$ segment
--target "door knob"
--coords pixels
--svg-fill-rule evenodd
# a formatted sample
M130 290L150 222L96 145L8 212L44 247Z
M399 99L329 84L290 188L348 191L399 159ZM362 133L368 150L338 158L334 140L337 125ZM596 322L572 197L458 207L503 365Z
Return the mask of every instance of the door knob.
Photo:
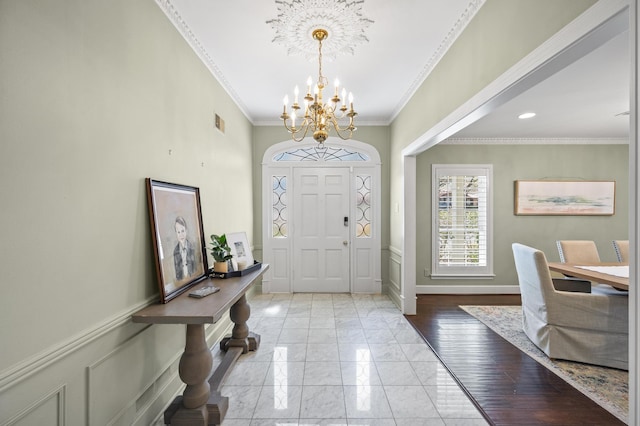
M347 246L348 245L348 241L346 240L344 240L343 243L343 245Z

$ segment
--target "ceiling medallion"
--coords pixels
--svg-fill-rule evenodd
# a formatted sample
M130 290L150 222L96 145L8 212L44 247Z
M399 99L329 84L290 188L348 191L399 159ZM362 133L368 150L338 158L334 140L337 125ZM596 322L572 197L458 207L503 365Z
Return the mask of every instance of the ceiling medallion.
M368 41L364 31L373 21L363 16L362 9L364 0L290 0L276 0L278 11L277 18L267 21L276 32L273 42L284 45L289 55L302 55L310 61L317 57L317 40L312 37L313 31L320 28L331 34L323 46L323 55L325 59L332 60L343 54L354 54L354 47Z

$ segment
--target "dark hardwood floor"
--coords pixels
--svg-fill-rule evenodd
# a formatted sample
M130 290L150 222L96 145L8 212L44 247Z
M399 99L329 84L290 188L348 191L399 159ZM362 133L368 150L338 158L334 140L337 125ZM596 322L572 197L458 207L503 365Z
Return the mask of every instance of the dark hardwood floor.
M462 310L458 305L520 305L520 295L473 295L467 296L435 295L418 295L417 315L406 317L427 342L470 397L489 423L496 425L625 425L621 421L491 330L479 321Z

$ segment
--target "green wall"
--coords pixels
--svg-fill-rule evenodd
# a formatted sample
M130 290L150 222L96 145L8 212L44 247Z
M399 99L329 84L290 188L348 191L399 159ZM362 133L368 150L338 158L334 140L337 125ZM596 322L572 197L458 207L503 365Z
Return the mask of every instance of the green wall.
M105 424L124 413L146 391L162 391L166 380L155 389L153 382L167 367L171 377L178 377L174 366L183 336L169 326L133 327L130 323L131 312L158 299L144 179L148 177L200 188L205 237L212 233L252 229L252 126L153 0L73 1L0 0L0 231L3 243L0 249L1 288L0 313L4 327L0 327L0 423L26 407L47 411L52 404L34 404L54 389L66 389L67 424ZM111 391L98 403L111 382L89 393L88 378L97 371L118 383L117 392ZM213 125L215 112L226 121L226 134L219 133ZM91 414L83 412L90 406L95 407ZM162 407L151 407L158 416Z
M595 0L487 0L391 125L391 225L390 246L400 250L402 246L402 211L393 213L393 205L402 205L403 182L402 150L511 67L596 2Z
M602 261L615 261L615 255L611 241L617 239L628 239L628 182L629 146L625 145L456 145L440 144L421 154L417 160L417 179L418 183L417 204L417 285L517 285L517 278L513 263L511 244L517 242L532 246L544 251L549 261L559 261L555 240L567 239L587 239L596 241ZM424 276L424 269L431 270L432 205L431 178L431 164L493 164L493 195L494 279L490 281L484 280L434 280ZM514 180L612 180L616 182L616 203L614 216L514 216Z

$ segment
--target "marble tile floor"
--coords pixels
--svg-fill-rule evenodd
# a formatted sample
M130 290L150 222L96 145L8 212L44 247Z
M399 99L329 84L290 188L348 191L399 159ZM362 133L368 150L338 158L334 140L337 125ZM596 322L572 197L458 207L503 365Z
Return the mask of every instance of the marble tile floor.
M222 394L229 397L229 409L222 426L300 426L304 425L383 426L472 426L488 424L451 377L429 348L386 295L313 294L259 294L250 299L251 317L248 323L251 330L262 336L259 351L241 356L222 387ZM220 362L223 354L214 349L214 365Z

